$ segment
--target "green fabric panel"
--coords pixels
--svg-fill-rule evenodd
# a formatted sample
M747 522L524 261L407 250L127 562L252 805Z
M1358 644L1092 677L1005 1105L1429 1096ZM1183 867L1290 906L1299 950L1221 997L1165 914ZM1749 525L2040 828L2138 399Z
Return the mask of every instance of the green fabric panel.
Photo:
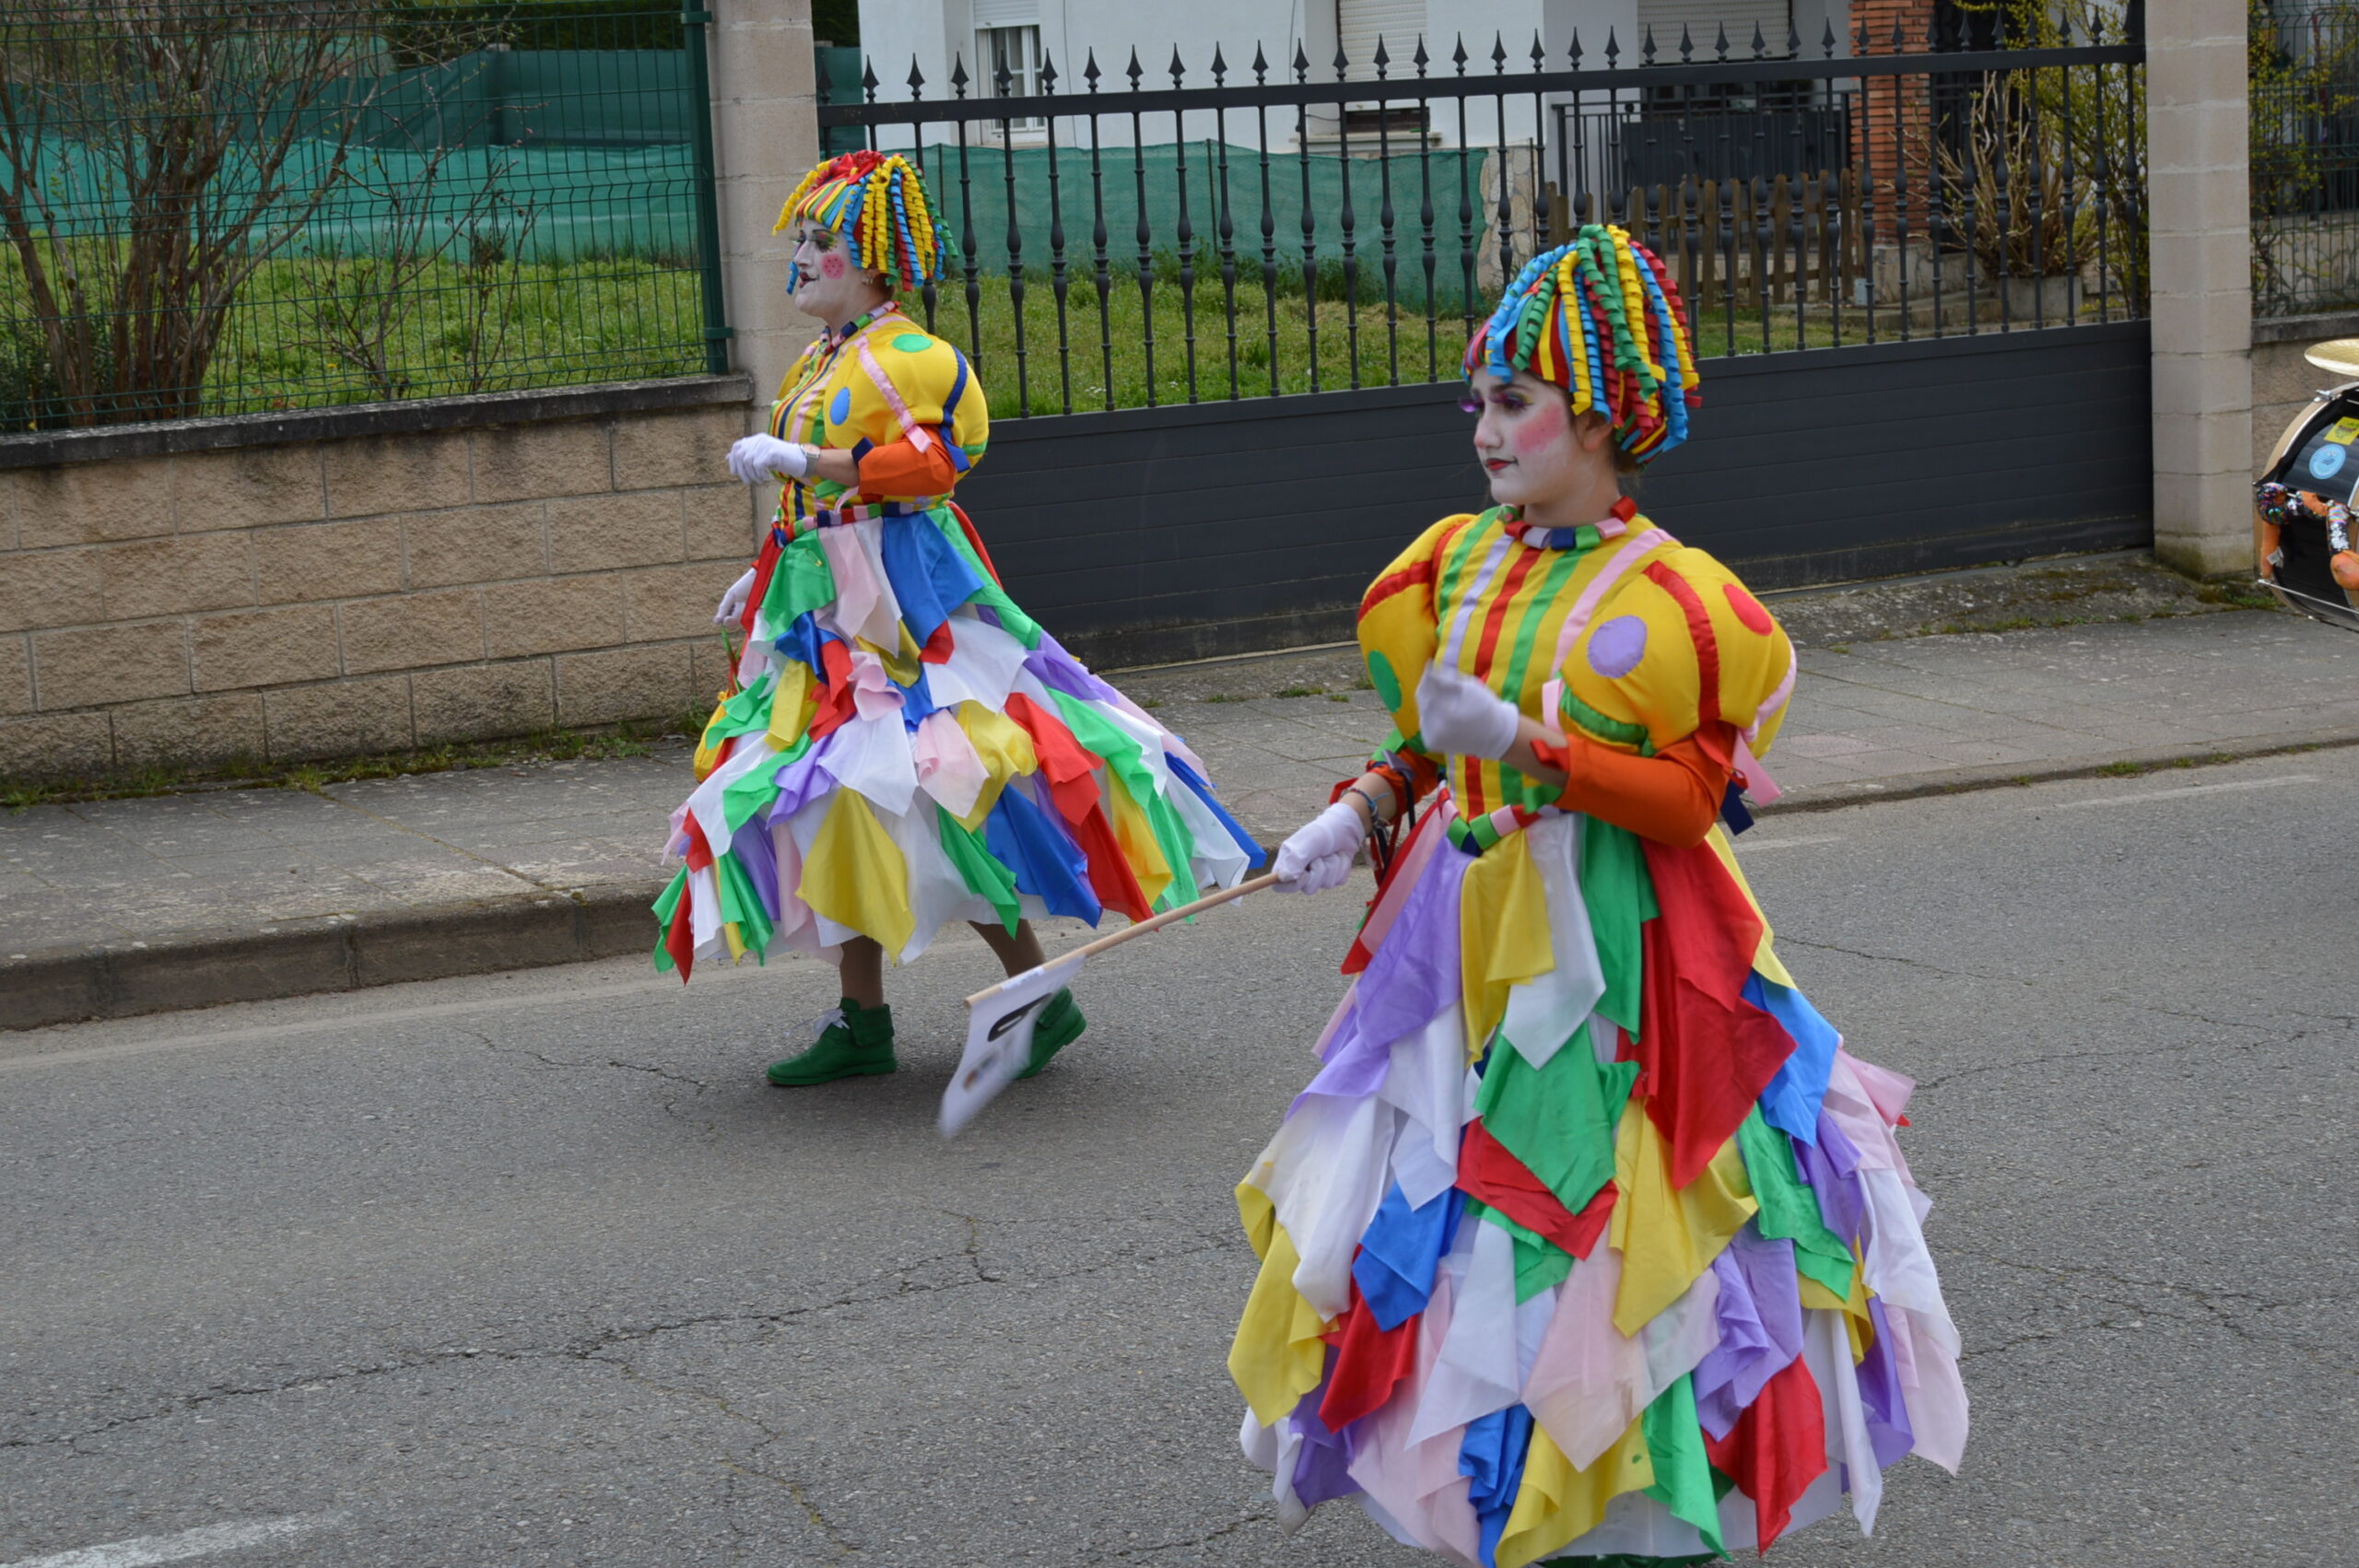
M671 927L679 902L686 892L690 872L683 865L651 907L657 919L658 934L651 957L658 973L670 973L675 968L675 963L664 944L664 938Z
M1380 701L1388 711L1397 711L1404 698L1398 676L1390 661L1381 650L1367 650L1366 661L1373 687Z
M1514 1242L1518 1300L1520 1305L1567 1279L1574 1261L1570 1254L1482 1201L1470 1198L1465 1202L1466 1218L1483 1220L1507 1232Z
M1763 1235L1794 1242L1797 1270L1822 1283L1837 1296L1848 1298L1856 1261L1848 1245L1824 1223L1813 1190L1802 1180L1789 1137L1766 1125L1756 1104L1738 1129L1739 1151L1760 1209L1755 1219Z
M1589 734L1608 743L1648 748L1644 755L1650 755L1650 733L1645 725L1614 720L1588 704L1575 694L1568 683L1560 690L1560 715Z
M1013 873L991 854L980 839L937 804L940 840L945 853L971 892L993 904L1006 930L1013 935L1023 916Z
M1723 1549L1718 1527L1717 1497L1694 1396L1692 1374L1683 1375L1649 1407L1642 1417L1643 1431L1655 1471L1655 1482L1646 1493L1698 1530L1705 1545L1717 1553Z
M770 627L781 632L804 614L834 601L838 590L816 531L791 542L784 547L776 563L762 604L762 616Z
M1439 563L1434 596L1438 632L1449 611L1457 603L1470 563L1475 556L1475 541L1483 536L1496 516L1498 509L1495 507L1479 514L1472 523L1461 529L1452 541L1447 558Z
M740 691L720 706L706 731L706 742L767 730L769 721L771 706L776 688L775 673L766 672L754 685Z
M1615 1129L1637 1071L1637 1062L1597 1063L1585 1028L1577 1028L1543 1068L1533 1068L1517 1049L1494 1050L1482 1078L1475 1106L1486 1130L1543 1182L1569 1211L1579 1212L1615 1174Z
M1582 825L1580 884L1607 989L1595 1010L1636 1038L1638 1032L1643 977L1641 927L1660 913L1639 839L1626 830L1590 817Z
M722 814L734 833L776 800L778 794L777 777L783 766L803 757L811 748L813 743L807 732L783 752L776 753L774 763L756 767L725 786L722 791Z
M740 939L760 963L774 929L749 876L734 857L724 854L715 857L714 866L723 920L738 924Z

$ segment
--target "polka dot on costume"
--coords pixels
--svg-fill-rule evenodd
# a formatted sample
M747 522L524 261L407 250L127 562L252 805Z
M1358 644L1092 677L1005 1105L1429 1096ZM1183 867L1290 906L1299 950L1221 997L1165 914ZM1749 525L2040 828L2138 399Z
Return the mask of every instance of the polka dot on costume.
M1741 585L1732 582L1724 585L1724 591L1734 613L1744 626L1757 635L1767 636L1773 629L1773 621L1766 608Z
M1618 679L1636 668L1645 652L1648 634L1644 621L1636 615L1623 615L1602 623L1590 639L1587 654L1590 664L1597 673L1610 679Z
M897 350L909 353L921 352L931 346L932 340L921 333L906 333L898 335L891 340L890 346Z
M1403 697L1398 677L1386 656L1380 651L1371 650L1367 656L1367 666L1375 691L1388 709L1398 709Z
M839 388L829 404L828 415L830 422L840 425L848 420L851 410L851 392L849 388Z

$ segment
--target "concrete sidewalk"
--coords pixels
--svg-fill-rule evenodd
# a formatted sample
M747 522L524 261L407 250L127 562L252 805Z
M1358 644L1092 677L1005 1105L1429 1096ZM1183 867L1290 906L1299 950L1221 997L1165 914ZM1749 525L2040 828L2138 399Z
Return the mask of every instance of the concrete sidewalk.
M255 788L0 813L0 1027L18 1027L604 956L649 947L667 815L690 785L687 747L674 744L649 757L418 775L303 790ZM1778 813L2136 766L2359 742L2359 638L2280 613L2241 611L2165 619L1806 647L1792 715L1769 763L1789 793ZM1332 649L1127 673L1118 683L1199 750L1238 819L1269 844L1316 812L1390 727L1350 649Z

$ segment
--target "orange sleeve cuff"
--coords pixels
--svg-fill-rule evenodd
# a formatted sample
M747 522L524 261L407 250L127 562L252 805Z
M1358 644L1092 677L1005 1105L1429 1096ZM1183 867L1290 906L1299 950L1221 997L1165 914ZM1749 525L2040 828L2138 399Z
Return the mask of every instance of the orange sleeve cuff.
M1568 775L1556 803L1564 809L1581 812L1655 841L1679 847L1700 845L1718 817L1732 773L1731 747L1722 734L1700 731L1648 758L1620 752L1576 735L1560 747L1546 742L1533 743L1535 756ZM1725 731L1723 724L1707 730Z
M863 500L875 501L947 495L955 486L959 474L951 459L948 443L937 427L927 427L932 438L921 451L913 440L904 439L874 447L857 460L858 489Z

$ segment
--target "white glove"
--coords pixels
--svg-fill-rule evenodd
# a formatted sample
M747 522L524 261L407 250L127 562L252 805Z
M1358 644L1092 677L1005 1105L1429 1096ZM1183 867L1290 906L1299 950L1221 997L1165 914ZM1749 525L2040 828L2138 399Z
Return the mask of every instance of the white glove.
M763 433L740 438L730 449L726 462L734 476L747 485L760 484L766 474L779 474L800 479L809 471L809 454L804 448Z
M1367 834L1367 823L1359 806L1348 795L1330 805L1318 816L1290 836L1280 848L1273 869L1283 887L1307 894L1321 892L1341 884L1348 878L1352 863Z
M1430 663L1420 679L1415 695L1421 736L1429 751L1493 759L1503 757L1520 737L1520 709L1491 692L1481 681L1453 667Z
M749 567L725 591L713 618L717 625L728 626L739 622L756 579L755 568Z

